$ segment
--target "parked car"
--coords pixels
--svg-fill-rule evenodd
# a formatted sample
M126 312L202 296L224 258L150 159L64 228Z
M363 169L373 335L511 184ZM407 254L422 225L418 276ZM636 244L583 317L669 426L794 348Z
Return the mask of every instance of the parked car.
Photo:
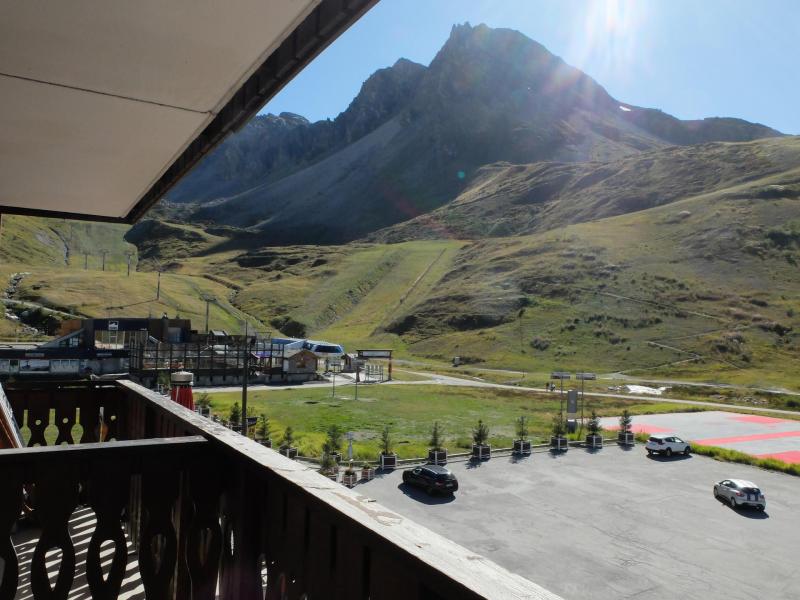
M404 483L423 488L430 495L437 492L451 494L458 490L458 482L456 476L448 469L442 466L434 465L425 465L409 470L404 471L403 476Z
M766 502L765 497L760 489L754 483L745 480L731 479L720 481L714 485L713 491L715 498L726 500L733 508L741 506L751 506L762 511L766 508Z
M675 435L651 435L648 440L645 447L649 455L656 453L665 455L669 457L676 453L681 453L685 455L689 455L691 451L691 445Z

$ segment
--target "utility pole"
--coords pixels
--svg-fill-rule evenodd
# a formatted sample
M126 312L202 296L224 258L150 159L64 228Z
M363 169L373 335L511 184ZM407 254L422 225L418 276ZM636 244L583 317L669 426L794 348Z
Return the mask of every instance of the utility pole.
M246 438L248 434L247 413L247 397L249 373L250 343L249 334L247 326L247 321L245 321L245 331L244 348L245 350L244 363L241 410L242 410L242 425L241 432Z
M105 271L105 267L106 255L107 255L109 251L104 249L103 250L99 250L102 256L102 271Z
M130 277L131 266L131 262L133 254L133 252L129 251L126 252L127 260L127 276Z
M217 301L214 296L208 294L204 294L200 297L206 302L205 323L205 331L207 334L210 332L209 327L209 309L210 303Z
M84 264L84 270L88 270L88 252L84 252L84 259L85 257Z
M161 273L161 269L159 266L158 270L157 283L157 295L156 300L160 300L160 285Z

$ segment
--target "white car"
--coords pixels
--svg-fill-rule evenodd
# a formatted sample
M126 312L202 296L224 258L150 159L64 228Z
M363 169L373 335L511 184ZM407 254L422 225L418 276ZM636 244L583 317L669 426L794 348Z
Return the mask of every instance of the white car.
M713 491L715 498L721 499L727 501L732 508L743 506L751 506L762 511L766 508L766 501L762 492L754 483L745 480L731 479L727 479L719 482L714 485Z
M651 435L648 440L645 447L649 455L656 453L665 455L669 457L677 453L689 455L691 451L691 445L675 435Z

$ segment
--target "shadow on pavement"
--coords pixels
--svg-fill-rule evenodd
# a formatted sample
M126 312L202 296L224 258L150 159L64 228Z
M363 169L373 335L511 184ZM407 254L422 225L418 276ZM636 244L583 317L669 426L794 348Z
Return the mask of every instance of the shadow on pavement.
M396 487L405 495L419 502L430 505L446 504L454 501L455 497L453 494L439 495L441 494L432 495L428 495L425 491L405 483L401 483Z
M656 454L646 454L646 457L650 460L658 462L669 462L685 460L691 459L693 455L673 454L670 458L664 455Z
M764 520L770 518L766 510L762 511L751 507L732 507L728 501L720 497L714 498L721 504L733 512L743 517L755 520Z

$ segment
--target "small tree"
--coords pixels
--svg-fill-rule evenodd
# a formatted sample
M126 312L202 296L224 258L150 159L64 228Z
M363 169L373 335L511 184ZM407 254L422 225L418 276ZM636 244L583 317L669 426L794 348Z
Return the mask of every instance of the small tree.
M627 433L631 431L632 422L632 418L627 409L624 409L619 419L620 431L622 433Z
M229 414L229 422L233 425L239 425L241 421L241 410L240 406L238 402L234 402L230 409Z
M262 413L259 418L259 421L257 430L257 434L261 439L265 440L269 440L271 437L271 426L269 417L265 414Z
M198 394L195 404L199 407L204 408L211 406L211 402L210 395L206 392L202 392Z
M439 425L438 421L435 421L431 433L430 443L431 449L438 452L442 450L441 446L442 430Z
M280 449L284 450L292 447L294 441L294 437L293 430L291 426L287 426L284 432L283 439Z
M332 471L336 468L336 464L333 458L327 448L327 443L323 445L323 452L320 463L320 472L324 474L330 473Z
M476 445L481 446L485 445L488 439L489 435L489 430L487 425L481 420L479 420L476 427L473 430L473 440Z
M328 453L339 453L341 448L343 432L339 426L334 424L328 428L327 433L326 445L328 446Z
M564 423L560 415L554 415L552 422L551 432L554 437L563 437L565 433Z
M528 419L524 416L520 416L515 423L515 427L517 439L522 441L526 440L529 433L528 426Z
M598 435L602 428L600 424L600 420L595 410L592 410L590 418L587 424L587 429L590 435Z
M390 427L387 424L381 432L381 450L383 455L388 455L392 454L392 447L393 441L391 437Z

